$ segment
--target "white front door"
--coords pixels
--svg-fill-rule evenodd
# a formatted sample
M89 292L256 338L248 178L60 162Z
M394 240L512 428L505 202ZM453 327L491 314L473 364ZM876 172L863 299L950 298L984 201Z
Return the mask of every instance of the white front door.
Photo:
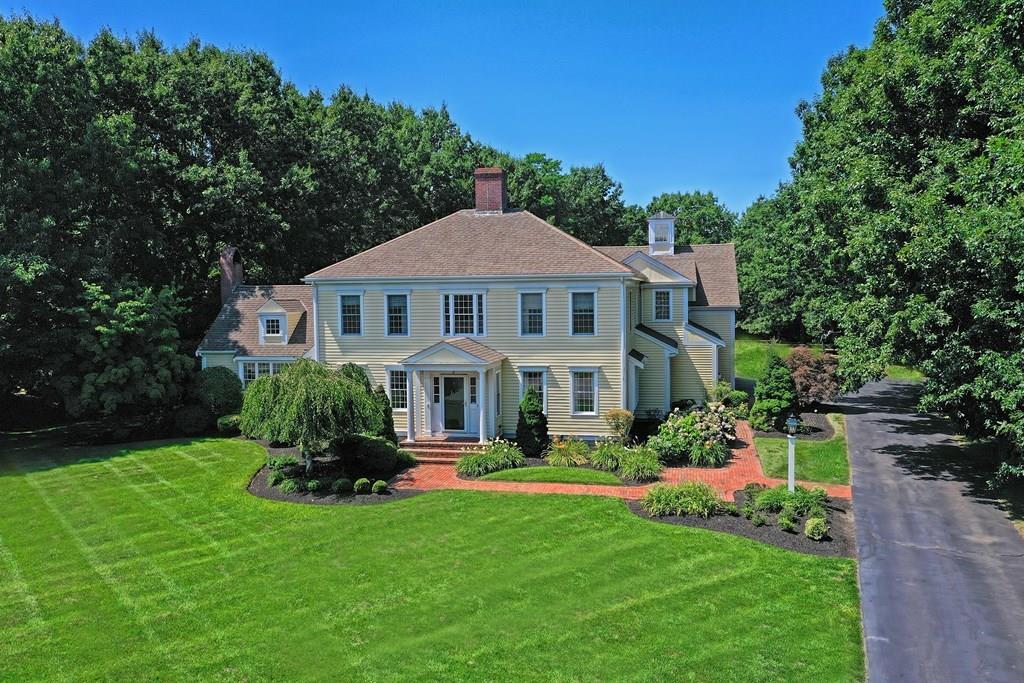
M479 434L479 377L475 374L461 374L435 375L430 379L431 425L433 433L447 432L452 433Z

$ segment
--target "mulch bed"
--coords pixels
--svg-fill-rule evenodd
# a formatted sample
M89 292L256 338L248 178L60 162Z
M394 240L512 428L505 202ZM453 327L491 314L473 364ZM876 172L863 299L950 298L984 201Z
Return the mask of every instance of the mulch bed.
M802 422L801 430L797 435L797 440L821 441L830 439L835 436L835 430L826 413L816 412L804 412L799 415ZM787 437L786 432L774 431L766 432L756 431L755 435L759 437Z
M409 498L424 492L404 489L397 490L389 488L385 494L336 494L328 492L305 492L285 493L281 491L279 487L272 487L267 484L268 467L264 465L252 478L247 488L250 493L259 497L271 500L282 501L304 504L325 505L345 504L352 505L381 504Z
M854 557L856 553L853 517L850 502L842 499L830 499L825 507L831 534L826 540L818 542L807 538L803 532L803 519L799 522L795 532L782 531L776 524L776 514L764 513L769 522L759 528L742 516L717 515L707 519L690 516L676 516L654 517L643 511L638 501L626 501L626 505L637 515L656 522L707 529L741 536L789 550L818 556L837 557ZM742 508L744 498L742 490L735 493L737 507Z

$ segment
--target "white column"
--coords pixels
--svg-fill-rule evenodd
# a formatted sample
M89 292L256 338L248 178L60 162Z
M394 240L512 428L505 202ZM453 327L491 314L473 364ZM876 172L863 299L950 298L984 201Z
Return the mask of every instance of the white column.
M414 443L416 434L416 403L418 376L418 371L413 370L409 372L408 392L409 394L407 402L407 440Z
M487 442L487 426L485 406L486 386L485 382L486 370L478 370L478 389L477 393L479 416L479 442L482 444Z

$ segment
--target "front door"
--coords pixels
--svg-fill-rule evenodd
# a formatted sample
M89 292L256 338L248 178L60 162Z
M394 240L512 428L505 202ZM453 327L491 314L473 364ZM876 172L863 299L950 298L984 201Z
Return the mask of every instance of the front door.
M443 384L443 396L442 400L443 412L443 423L445 431L466 431L466 416L465 383L464 378L460 376L446 376L442 378Z

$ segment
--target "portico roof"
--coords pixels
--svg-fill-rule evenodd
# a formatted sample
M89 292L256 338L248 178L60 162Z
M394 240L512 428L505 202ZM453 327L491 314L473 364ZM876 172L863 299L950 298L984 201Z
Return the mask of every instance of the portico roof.
M506 358L505 354L497 351L477 341L464 337L456 337L438 342L400 361L402 365L451 364L463 364L488 365L500 362Z

